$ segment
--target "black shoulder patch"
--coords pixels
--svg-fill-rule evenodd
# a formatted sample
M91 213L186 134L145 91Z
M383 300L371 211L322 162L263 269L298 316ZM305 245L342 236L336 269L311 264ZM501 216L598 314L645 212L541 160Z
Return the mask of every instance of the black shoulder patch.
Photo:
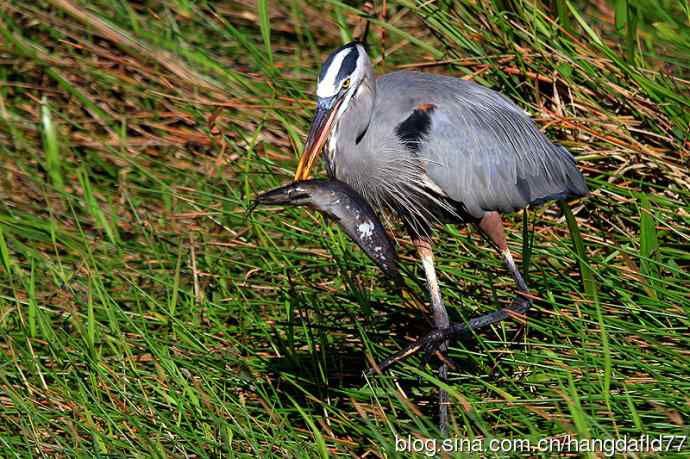
M431 115L436 107L432 104L420 104L412 113L409 117L399 124L395 129L396 133L403 143L405 143L410 150L415 153L419 151L419 144L423 137L429 132L431 125Z

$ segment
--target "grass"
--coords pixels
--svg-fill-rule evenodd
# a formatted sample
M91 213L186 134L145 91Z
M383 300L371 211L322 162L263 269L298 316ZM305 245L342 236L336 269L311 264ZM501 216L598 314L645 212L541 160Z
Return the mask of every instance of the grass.
M450 356L461 365L450 376L451 436L469 440L519 438L605 438L689 434L690 216L690 59L690 11L682 1L556 2L552 10L539 3L516 1L387 1L387 11L366 11L337 1L234 2L53 0L42 3L9 0L0 7L0 446L3 457L168 457L369 455L395 457L396 438L437 438L434 399L439 383L430 368L418 371L413 360L384 375L365 378L362 371L428 330L428 323L382 282L376 269L333 224L302 208L244 214L254 194L290 180L313 109L313 88L319 65L327 52L364 29L365 17L371 21L368 39L378 73L409 67L474 79L506 94L527 110L550 137L573 151L594 193L561 209L554 203L530 211L526 229L521 214L507 218L513 255L529 260L529 283L539 299L523 346L509 345L515 324L509 321L452 346ZM493 310L511 298L512 284L499 259L474 233L449 225L438 230L436 255L443 295L455 321ZM408 239L397 238L408 281L423 296L422 273Z

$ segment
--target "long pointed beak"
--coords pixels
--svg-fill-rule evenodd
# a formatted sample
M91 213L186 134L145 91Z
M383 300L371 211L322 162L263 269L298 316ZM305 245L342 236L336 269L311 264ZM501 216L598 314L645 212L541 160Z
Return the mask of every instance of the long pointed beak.
M295 181L304 180L310 178L310 171L315 161L318 157L325 142L332 128L333 122L343 99L336 100L334 103L333 98L318 102L316 113L311 125L306 142L304 151L298 164L294 178Z

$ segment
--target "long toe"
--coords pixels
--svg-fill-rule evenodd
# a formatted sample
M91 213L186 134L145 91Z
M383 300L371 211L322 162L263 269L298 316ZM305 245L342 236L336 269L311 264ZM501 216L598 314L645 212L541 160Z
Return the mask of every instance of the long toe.
M433 341L428 341L430 342L425 343L420 350L423 352L419 367L420 370L424 370L427 365L430 361L432 356L437 352L440 351L441 344ZM420 383L421 381L421 376L417 376L417 382ZM435 331L433 329L432 333ZM424 338L420 339L423 340Z
M384 371L396 363L403 361L410 357L415 355L420 352L424 352L421 368L427 364L432 354L440 350L449 337L462 333L457 330L462 327L462 324L456 324L452 323L447 329L440 329L436 328L403 349L397 353L381 362L378 366L380 371Z

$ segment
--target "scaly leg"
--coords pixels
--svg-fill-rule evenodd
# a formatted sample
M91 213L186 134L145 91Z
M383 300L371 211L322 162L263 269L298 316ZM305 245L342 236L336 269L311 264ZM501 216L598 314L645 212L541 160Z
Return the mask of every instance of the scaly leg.
M382 372L394 364L422 351L428 353L440 348L442 344L446 346L449 338L459 336L504 320L510 317L520 320L521 324L513 340L517 341L524 330L524 323L532 303L530 298L518 294L511 305L493 312L472 319L465 323L457 323L449 324L447 328L436 328L426 335L394 355L381 362L378 367ZM485 236L497 247L508 269L515 281L519 292L529 293L528 288L522 276L516 266L508 247L500 215L496 212L488 212L478 224L481 234ZM439 304L440 308L434 309L434 317L436 325L436 310L439 309L440 320L447 319L447 315L440 298L431 256L430 244L428 250L428 263L432 271L437 298L436 302L432 301L434 305ZM430 284L430 290L434 301L434 291ZM419 251L424 263L424 255L418 246ZM427 281L429 276L427 271Z
M478 225L481 232L491 240L500 253L508 270L511 274L515 281L518 291L529 294L528 286L516 266L508 246L500 214L497 212L488 212L480 221ZM530 297L520 295L520 298L515 300L524 302L526 307L524 313L527 313L532 304ZM513 340L515 342L521 338L525 330L525 325L521 324L515 334Z
M413 241L421 258L424 269L432 304L432 312L435 330L445 330L449 328L450 322L447 312L442 300L434 266L432 249L430 239L413 235ZM444 437L447 435L448 427L448 394L446 390L440 388L439 393L439 424L441 432ZM447 383L448 367L446 363L442 362L439 368L439 380ZM447 351L448 341L442 341L437 349L444 355Z

